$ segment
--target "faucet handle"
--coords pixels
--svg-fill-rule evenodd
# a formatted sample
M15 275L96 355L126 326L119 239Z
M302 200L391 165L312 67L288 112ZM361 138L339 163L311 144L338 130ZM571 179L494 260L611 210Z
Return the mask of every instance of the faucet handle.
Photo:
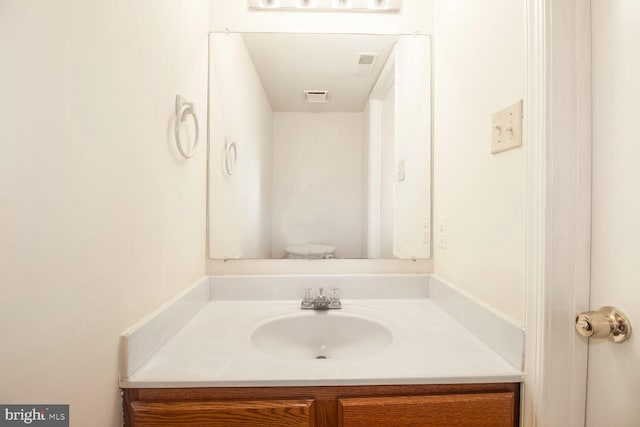
M303 293L303 298L301 304L302 308L309 308L313 306L313 300L314 300L313 296L313 292L312 288L304 288Z
M330 302L330 307L333 308L341 308L340 295L341 297L340 290L337 288L332 288L331 287L329 296Z
M309 301L309 302L313 300L313 292L312 288L304 288L303 293L303 301Z

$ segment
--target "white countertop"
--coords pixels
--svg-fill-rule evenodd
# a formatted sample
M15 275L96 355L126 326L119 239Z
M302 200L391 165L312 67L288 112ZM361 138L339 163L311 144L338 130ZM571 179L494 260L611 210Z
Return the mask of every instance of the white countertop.
M341 314L376 318L393 333L393 341L378 353L350 359L294 359L271 355L255 347L251 340L251 334L257 326L274 317L301 313L299 300L210 300L181 328L170 338L138 369L126 378L121 378L121 387L128 388L255 386L318 386L337 385L434 384L522 382L522 370L511 364L449 314L428 298L383 299L344 299ZM305 315L320 315L313 311L306 311ZM334 311L321 314L332 316Z

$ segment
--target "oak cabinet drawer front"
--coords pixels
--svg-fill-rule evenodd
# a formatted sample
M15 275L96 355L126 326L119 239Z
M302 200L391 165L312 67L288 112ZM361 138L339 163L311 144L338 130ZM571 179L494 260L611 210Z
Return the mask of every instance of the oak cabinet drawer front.
M135 401L131 403L132 423L133 427L156 427L171 426L214 427L313 427L315 417L313 400L271 400L269 401L231 401L227 402L183 401L155 402Z
M421 427L512 427L516 426L515 401L515 396L513 392L498 393L459 394L422 396L357 398L338 399L339 421L338 425L342 427L360 427L383 426L406 427L412 426Z

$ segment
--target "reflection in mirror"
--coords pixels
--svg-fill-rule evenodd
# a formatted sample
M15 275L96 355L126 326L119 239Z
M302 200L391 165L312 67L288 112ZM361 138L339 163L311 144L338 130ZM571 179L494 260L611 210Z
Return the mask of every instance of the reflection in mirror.
M413 35L383 35L226 33L210 35L209 178L209 257L215 259L264 258L426 258L430 257L431 122L430 43L428 37Z

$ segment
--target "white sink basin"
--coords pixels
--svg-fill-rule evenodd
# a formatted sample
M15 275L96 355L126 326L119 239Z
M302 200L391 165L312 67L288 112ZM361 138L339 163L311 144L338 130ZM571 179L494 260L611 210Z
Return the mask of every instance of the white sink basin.
M390 344L393 338L389 329L380 323L366 318L335 312L305 312L299 314L278 318L264 323L255 329L251 336L251 340L254 345L263 351L276 356L295 359L342 359L360 357L376 354Z

